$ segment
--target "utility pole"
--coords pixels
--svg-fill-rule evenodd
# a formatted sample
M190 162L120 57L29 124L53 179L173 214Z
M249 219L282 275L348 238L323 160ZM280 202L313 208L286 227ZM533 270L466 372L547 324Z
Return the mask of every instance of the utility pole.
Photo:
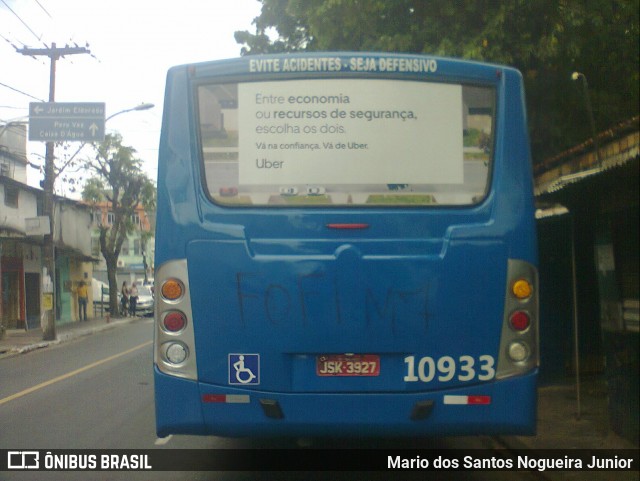
M54 239L54 206L53 199L54 195L55 167L54 142L46 142L45 167L45 172L43 188L43 215L49 216L50 233L44 236L44 264L51 279L53 290L51 309L45 311L45 321L43 327L43 340L56 340L55 322L56 302ZM55 102L55 83L56 61L61 57L68 55L91 53L86 47L66 47L57 48L56 43L52 43L50 48L29 48L15 49L18 53L30 56L45 56L50 58L50 79L49 102Z

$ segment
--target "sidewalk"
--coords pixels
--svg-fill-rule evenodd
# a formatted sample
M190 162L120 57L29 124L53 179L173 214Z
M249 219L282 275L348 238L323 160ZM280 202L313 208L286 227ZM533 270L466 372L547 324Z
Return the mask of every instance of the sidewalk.
M538 419L536 436L507 436L500 438L515 448L536 449L638 449L638 446L614 433L609 427L608 396L606 383L602 377L593 376L581 380L581 412L578 419L578 408L575 384L554 385L538 388Z
M43 341L43 336L41 328L33 329L27 331L23 329L11 329L7 330L4 339L0 340L0 359L27 353L31 351L55 345L105 330L112 329L139 319L139 317L116 318L97 317L84 322L72 322L59 325L56 325L56 340L50 341Z
M505 445L512 450L541 449L602 449L619 450L630 449L638 452L637 445L613 432L609 424L608 395L607 386L603 376L591 376L581 380L580 393L580 417L577 416L578 408L575 384L551 385L538 388L538 411L537 432L535 436L504 436L497 438ZM558 480L570 480L587 479L595 481L608 481L613 479L617 481L638 480L639 476L636 465L636 471L596 471L547 471L543 473L545 479Z

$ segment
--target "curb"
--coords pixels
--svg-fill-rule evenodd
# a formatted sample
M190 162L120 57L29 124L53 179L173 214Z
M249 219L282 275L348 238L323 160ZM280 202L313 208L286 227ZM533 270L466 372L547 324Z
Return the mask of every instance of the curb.
M105 322L91 327L83 328L72 328L65 332L57 334L57 339L49 341L40 341L22 346L8 346L5 351L0 351L0 360L24 354L48 347L53 345L57 345L100 332L108 330L137 321L143 318L127 318L113 319L109 322Z

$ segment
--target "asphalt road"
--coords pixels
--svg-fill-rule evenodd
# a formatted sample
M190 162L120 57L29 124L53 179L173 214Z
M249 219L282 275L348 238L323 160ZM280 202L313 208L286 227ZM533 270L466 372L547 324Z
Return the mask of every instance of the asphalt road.
M275 448L300 449L294 440L278 439L228 439L213 437L179 436L157 439L155 433L152 364L152 319L143 319L136 322L76 340L0 361L0 449L20 450L39 449L212 449ZM232 480L381 479L465 479L490 480L535 479L528 474L511 472L441 473L419 472L324 473L195 472L0 472L0 480L126 480ZM465 437L422 440L318 440L313 448L382 448L395 449L418 448L472 449L489 447L490 439L481 437Z

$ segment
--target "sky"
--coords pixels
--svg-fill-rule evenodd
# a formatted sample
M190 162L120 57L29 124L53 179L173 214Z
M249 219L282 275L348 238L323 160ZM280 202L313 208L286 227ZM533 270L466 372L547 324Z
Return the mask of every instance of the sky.
M194 62L239 57L241 46L233 39L236 30L254 31L252 20L260 14L261 4L256 0L182 0L178 2L161 0L0 0L0 125L9 120L27 120L29 102L48 101L50 60L43 56L35 58L17 53L16 48L44 48L54 42L60 47L65 45L87 47L92 54L70 55L56 62L55 102L105 102L107 116L143 103L155 103L154 109L120 114L106 124L106 133L120 132L124 144L135 148L147 174L155 180L157 173L157 159L166 72L171 66ZM29 161L41 164L45 149L44 142L28 142ZM28 183L37 187L42 177L37 169L28 168ZM78 197L57 184L56 192L72 197Z

